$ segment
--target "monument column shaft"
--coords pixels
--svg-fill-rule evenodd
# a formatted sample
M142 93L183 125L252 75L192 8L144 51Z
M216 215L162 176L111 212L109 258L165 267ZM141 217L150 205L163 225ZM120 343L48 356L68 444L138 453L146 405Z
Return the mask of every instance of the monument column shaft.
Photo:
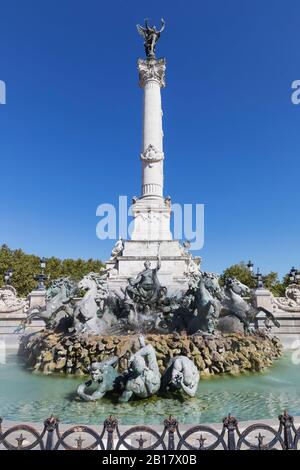
M161 105L161 98L160 85L157 80L149 80L145 82L144 91L144 104L143 127L143 145L142 152L145 153L150 145L154 146L157 151L162 154L163 150L162 112ZM163 196L163 159L159 161L151 163L144 161L142 163L142 196Z
M141 158L142 162L142 197L163 197L163 158L164 160L163 147L162 114L161 97L161 89L164 85L165 63L164 59L148 59L144 60L140 59L138 63L140 81L140 85L144 90L143 128L143 138Z
M132 207L132 214L134 219L133 228L131 235L131 239L135 241L153 241L172 240L172 235L170 229L170 222L171 206L169 202L163 198L163 162L164 158L163 147L162 115L161 98L161 88L164 87L165 59L146 59L139 59L138 64L140 86L144 89L143 106L143 127L142 150L140 155L142 166L142 194L140 198L136 199Z
M154 80L150 80L146 82L144 89L144 104L143 127L143 152L146 151L147 147L151 144L155 146L161 153L163 149L162 137L163 139L162 126L162 118L161 99L160 86L158 82Z

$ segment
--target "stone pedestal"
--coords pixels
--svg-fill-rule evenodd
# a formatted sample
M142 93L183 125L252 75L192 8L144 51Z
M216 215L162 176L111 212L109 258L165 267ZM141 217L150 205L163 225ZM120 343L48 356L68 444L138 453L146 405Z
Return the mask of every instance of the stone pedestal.
M154 240L142 241L129 240L124 242L124 248L122 254L114 259L110 260L106 263L106 268L110 269L108 284L110 290L115 291L126 287L128 283L128 279L137 276L144 268L144 264L146 260L150 261L154 268L156 264L159 255L161 259L161 267L158 273L158 277L162 285L168 287L168 293L171 294L176 291L181 292L187 289L188 285L188 272L191 261L191 255L187 253L177 240L173 240L153 241ZM200 258L194 258L193 262L200 265Z
M45 307L46 303L46 290L34 290L28 295L29 303L29 308L36 307Z
M272 299L272 295L270 291L266 289L262 288L260 288L255 290L254 294L255 298L255 304L257 308L263 307L264 308L271 312L273 311Z
M153 198L140 198L132 207L132 214L134 218L134 227L131 235L131 239L137 241L145 241L168 240L172 240L172 235L170 229L170 222L171 208L169 203L162 198L155 199Z

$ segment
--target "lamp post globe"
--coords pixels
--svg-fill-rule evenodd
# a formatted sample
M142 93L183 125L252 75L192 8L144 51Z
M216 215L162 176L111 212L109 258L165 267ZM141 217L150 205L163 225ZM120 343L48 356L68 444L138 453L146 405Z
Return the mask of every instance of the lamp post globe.
M252 272L253 274L253 269L254 265L252 261L250 259L247 264L247 267L251 274Z
M47 277L44 273L46 266L46 258L42 257L41 259L40 257L40 267L41 271L39 274L35 275L34 274L34 279L38 282L37 289L38 290L45 290L45 282L47 279Z
M46 267L46 259L47 258L44 257L40 258L40 266L42 271L44 271Z
M260 268L257 268L257 272L255 276L254 276L257 282L257 289L263 289L264 287L263 280L263 276L259 269Z
M300 271L298 270L293 266L288 274L289 280L291 285L292 284L298 284L298 283L300 279Z
M4 274L5 285L10 285L11 283L12 278L13 274L13 269L11 268L9 268Z

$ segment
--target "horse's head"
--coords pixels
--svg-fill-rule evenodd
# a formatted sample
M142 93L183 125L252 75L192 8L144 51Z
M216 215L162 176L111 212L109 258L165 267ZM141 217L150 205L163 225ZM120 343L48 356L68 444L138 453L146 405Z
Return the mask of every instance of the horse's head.
M63 278L58 278L54 280L53 280L48 288L46 292L46 298L49 300L59 294L63 286Z
M93 288L98 286L98 281L99 275L98 275L95 273L91 272L91 273L86 274L78 284L78 288L81 289L85 290L89 290Z
M91 288L94 284L94 282L90 274L86 274L78 283L78 288L83 290L87 290L91 289Z
M56 299L56 300L62 297L66 298L70 297L74 294L76 287L76 286L75 282L68 277L63 277L53 280L52 282L47 290L46 299L48 301L52 301L52 299Z
M63 281L62 286L65 288L67 295L72 296L75 292L77 289L76 282L70 278L68 277L67 277L63 279Z
M226 279L225 284L225 288L228 289L232 290L235 294L242 296L245 296L250 295L251 291L251 289L247 286L239 281L238 279L229 277L229 278Z
M203 280L205 287L209 290L211 294L215 295L219 295L221 294L221 290L219 282L219 275L214 273L203 272L202 275Z

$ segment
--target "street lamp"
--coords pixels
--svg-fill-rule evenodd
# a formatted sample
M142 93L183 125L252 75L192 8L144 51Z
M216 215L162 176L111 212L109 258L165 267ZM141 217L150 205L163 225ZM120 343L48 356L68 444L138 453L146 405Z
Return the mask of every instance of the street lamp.
M264 288L263 280L263 276L260 272L259 268L257 268L257 272L253 277L256 279L257 283L257 289L261 289Z
M264 287L263 280L263 276L258 267L257 270L256 274L255 275L253 271L254 266L253 262L250 260L249 260L246 266L251 274L252 278L256 280L257 284L257 286L256 284L257 289L263 289Z
M13 273L13 269L11 268L9 268L4 274L5 285L10 285L11 283L11 281Z
M44 273L44 271L46 267L46 258L44 257L43 256L40 260L40 265L43 275Z
M253 269L254 265L252 261L250 260L249 259L247 266L247 267L251 274L253 273Z
M289 276L289 280L291 284L298 284L298 283L300 279L300 271L299 271L293 267L292 267L288 275Z
M45 281L47 280L47 276L44 273L46 266L46 258L42 257L44 258L40 258L40 267L41 271L38 275L34 275L34 279L39 282L38 283L37 290L45 290Z

